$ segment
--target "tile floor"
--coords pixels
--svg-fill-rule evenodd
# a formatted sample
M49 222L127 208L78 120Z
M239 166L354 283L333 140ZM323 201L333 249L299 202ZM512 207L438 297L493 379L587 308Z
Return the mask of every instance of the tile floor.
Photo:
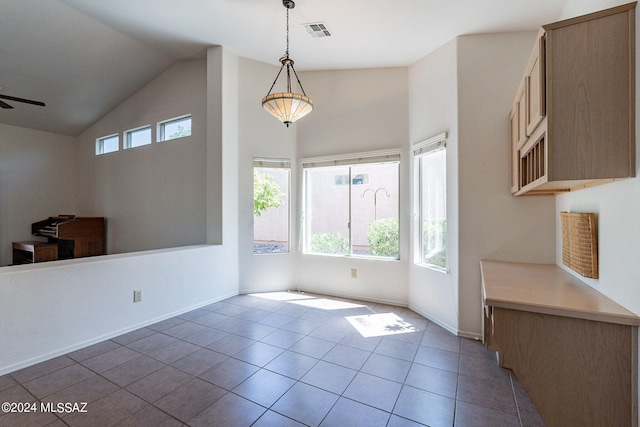
M42 363L0 377L0 402L28 403L32 413L0 412L0 426L279 426L492 426L539 426L543 424L522 387L510 372L497 366L494 355L476 341L458 338L408 309L316 295L284 292L233 297Z

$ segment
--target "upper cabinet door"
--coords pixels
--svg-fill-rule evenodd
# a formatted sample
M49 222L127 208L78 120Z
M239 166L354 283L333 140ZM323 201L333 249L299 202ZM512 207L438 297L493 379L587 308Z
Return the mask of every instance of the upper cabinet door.
M518 102L514 102L509 118L510 122L511 163L511 193L513 194L519 190L519 157L518 144L520 141L520 125L519 104Z
M525 77L525 86L527 102L526 107L526 129L527 137L531 135L542 120L545 114L545 86L544 47L544 35L537 39L526 70Z

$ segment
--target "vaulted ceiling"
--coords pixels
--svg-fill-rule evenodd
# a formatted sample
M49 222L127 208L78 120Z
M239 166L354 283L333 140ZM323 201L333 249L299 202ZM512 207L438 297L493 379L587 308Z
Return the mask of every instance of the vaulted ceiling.
M238 55L276 65L285 50L286 10L278 0L0 0L0 94L38 100L47 103L46 108L8 101L15 109L0 109L0 122L68 135L77 135L176 61L201 55L207 46L221 45ZM497 32L534 30L560 17L565 0L297 0L295 8L290 11L290 55L295 60L297 71L400 66L408 66L458 35ZM328 37L313 38L301 24L324 22L332 34Z

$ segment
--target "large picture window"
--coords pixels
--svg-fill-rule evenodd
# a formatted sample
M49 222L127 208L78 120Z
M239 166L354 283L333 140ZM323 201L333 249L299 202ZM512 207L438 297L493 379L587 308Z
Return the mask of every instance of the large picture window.
M316 254L363 256L399 259L399 154L395 153L365 153L346 158L305 159L303 163L304 177L304 253Z
M446 135L442 134L415 146L413 151L417 166L419 194L419 224L418 228L419 234L418 238L420 245L418 263L439 269L446 270L447 266L447 226L446 203L446 154L445 143Z
M290 160L264 159L254 159L253 175L254 181L253 201L254 205L254 254L285 253L290 252L289 238L290 234L290 205L289 201L290 185Z

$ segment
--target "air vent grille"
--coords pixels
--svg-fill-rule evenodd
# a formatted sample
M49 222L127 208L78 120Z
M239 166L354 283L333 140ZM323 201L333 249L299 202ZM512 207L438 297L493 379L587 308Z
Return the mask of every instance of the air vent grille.
M312 23L306 23L302 25L312 37L317 38L333 36L329 29L324 22L314 22Z

